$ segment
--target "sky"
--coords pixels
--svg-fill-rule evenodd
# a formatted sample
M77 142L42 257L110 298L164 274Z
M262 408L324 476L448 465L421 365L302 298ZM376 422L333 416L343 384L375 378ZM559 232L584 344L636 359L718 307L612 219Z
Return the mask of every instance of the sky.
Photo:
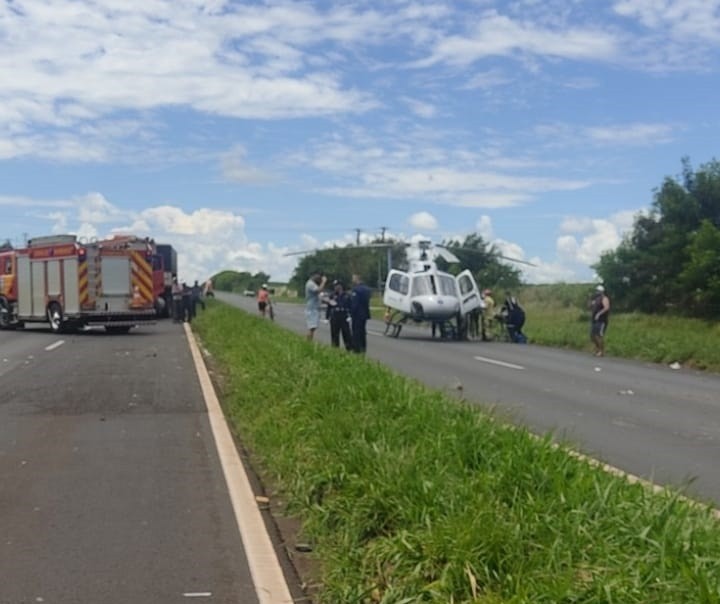
M405 239L422 236L437 242L479 233L504 253L537 264L522 270L527 282L589 281L601 252L617 247L638 213L647 212L663 179L679 175L683 156L696 168L716 157L720 132L720 0L384 0L380 1L94 0L0 0L0 238L20 245L29 237L65 232L88 238L124 233L148 236L178 248L181 280L203 280L221 269L269 273L274 282L289 279L298 259L287 252L352 242L381 234Z

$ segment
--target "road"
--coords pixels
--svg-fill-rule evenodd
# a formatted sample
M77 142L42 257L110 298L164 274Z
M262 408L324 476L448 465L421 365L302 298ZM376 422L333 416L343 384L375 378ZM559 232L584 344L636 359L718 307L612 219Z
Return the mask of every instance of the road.
M551 432L583 452L621 469L657 483L682 487L691 496L720 505L720 383L718 375L607 357L598 359L586 353L537 346L499 343L433 341L426 329L407 326L398 340L382 336L384 324L372 320L368 326L368 356L431 386L462 395L465 399L492 407L498 413L539 433ZM303 305L281 303L276 305L276 323L299 333L305 332ZM219 299L256 313L253 299L218 292ZM319 341L329 342L329 327L322 324L316 336Z
M180 325L163 322L127 335L109 335L101 332L58 336L43 328L0 333L0 604L49 603L158 604L192 602L257 604L256 596L185 334Z

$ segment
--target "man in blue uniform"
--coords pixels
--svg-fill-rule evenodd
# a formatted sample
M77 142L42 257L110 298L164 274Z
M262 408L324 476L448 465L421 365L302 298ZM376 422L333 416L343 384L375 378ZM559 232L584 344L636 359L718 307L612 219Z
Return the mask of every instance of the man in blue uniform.
M351 308L351 297L344 289L343 283L336 279L333 283L334 290L327 301L327 310L326 317L329 321L331 334L331 345L334 347L339 347L340 339L340 334L342 334L343 343L347 351L351 351L353 347L351 331L349 323Z
M367 320L370 318L370 304L371 290L363 283L359 274L353 274L352 278L353 286L351 294L351 311L353 351L357 353L365 353L367 348L366 327Z

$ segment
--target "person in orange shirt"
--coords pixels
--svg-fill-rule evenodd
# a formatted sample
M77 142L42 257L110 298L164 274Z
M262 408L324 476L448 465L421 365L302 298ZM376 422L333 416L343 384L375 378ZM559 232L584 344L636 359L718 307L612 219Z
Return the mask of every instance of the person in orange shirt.
M268 307L270 303L269 293L267 284L263 284L257 295L258 309L262 317L265 317Z

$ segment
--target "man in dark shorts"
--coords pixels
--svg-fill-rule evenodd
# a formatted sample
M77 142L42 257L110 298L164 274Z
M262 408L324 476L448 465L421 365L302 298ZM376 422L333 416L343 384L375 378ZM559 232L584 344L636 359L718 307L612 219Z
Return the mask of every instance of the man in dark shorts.
M605 344L604 339L609 320L610 305L610 301L605 292L604 286L598 284L594 295L590 303L591 317L591 330L590 334L592 342L595 346L595 356L602 357L605 353Z
M261 288L258 292L257 297L258 309L261 316L264 317L266 316L266 311L270 302L269 297L269 293L267 284L263 284Z

